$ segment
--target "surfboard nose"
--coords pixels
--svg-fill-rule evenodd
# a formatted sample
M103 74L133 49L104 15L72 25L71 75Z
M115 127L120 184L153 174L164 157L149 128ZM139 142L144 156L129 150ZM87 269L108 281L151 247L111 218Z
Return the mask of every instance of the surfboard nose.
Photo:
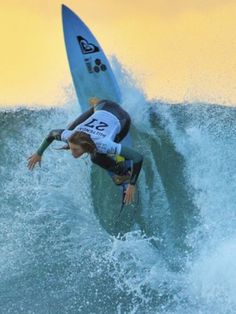
M71 10L64 4L62 4L62 12L67 10Z
M62 14L63 18L68 18L69 16L72 17L77 17L77 16L70 8L63 4L62 5Z
M69 9L66 5L62 4L61 9L62 9L62 13L66 11L68 9Z
M79 20L83 25L84 23L77 14L70 9L70 8L63 4L62 5L62 18L64 27L66 27L66 24L70 29L71 27L71 25L75 24L75 26L78 22Z

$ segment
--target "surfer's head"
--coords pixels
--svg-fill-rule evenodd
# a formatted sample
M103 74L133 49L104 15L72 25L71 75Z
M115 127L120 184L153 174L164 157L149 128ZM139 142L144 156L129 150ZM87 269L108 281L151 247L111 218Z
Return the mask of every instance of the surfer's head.
M69 146L73 157L78 158L85 153L94 154L96 150L96 146L89 135L83 132L81 132L77 131L73 133L69 139Z

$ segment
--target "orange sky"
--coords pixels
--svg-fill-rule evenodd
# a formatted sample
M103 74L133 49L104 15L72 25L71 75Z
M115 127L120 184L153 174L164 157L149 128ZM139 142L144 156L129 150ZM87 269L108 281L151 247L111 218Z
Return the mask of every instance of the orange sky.
M226 0L127 0L101 0L97 1L73 0L63 2L77 13L93 32L105 51L109 55L115 54L121 63L131 70L142 85L148 97L175 102L190 101L198 100L207 102L236 105L236 1ZM1 23L0 34L1 41L0 58L0 105L14 105L18 104L33 105L61 105L65 100L64 87L70 84L71 80L65 52L61 21L61 2L57 0L13 0L9 1L1 0L0 19Z

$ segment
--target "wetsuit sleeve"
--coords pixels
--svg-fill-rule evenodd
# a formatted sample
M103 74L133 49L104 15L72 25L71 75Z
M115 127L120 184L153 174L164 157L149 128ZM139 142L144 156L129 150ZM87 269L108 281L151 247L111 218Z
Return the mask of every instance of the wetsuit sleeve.
M41 156L42 156L43 153L50 144L55 140L61 141L61 135L64 130L65 129L55 129L57 130L52 130L48 135L43 141L39 148L38 147L37 154Z
M135 185L135 184L137 180L142 166L143 160L143 156L136 151L128 147L121 145L121 150L120 155L124 157L126 159L132 160L133 162L133 170L131 175L130 182L131 185Z
M71 123L69 125L67 128L69 130L74 130L76 126L77 126L83 122L91 116L94 112L94 108L93 107L91 108L82 114L75 120Z

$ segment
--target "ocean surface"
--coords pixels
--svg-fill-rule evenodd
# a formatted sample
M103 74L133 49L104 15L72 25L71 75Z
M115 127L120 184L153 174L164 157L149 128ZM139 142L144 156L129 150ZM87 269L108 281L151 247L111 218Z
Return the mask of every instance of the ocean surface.
M147 102L141 91L123 81L124 105L132 116L133 124L131 131L135 146L145 157L134 204L126 207L119 218L121 193L104 171L91 164L89 157L74 159L68 151L56 151L62 144L56 141L48 148L43 157L42 165L31 172L27 168L27 157L33 153L51 129L63 128L80 113L74 98L62 108L39 109L21 107L0 110L0 176L0 313L45 314L83 313L87 314L140 313L152 314L157 313L236 313L236 112L236 108L198 103L172 105L155 100Z

